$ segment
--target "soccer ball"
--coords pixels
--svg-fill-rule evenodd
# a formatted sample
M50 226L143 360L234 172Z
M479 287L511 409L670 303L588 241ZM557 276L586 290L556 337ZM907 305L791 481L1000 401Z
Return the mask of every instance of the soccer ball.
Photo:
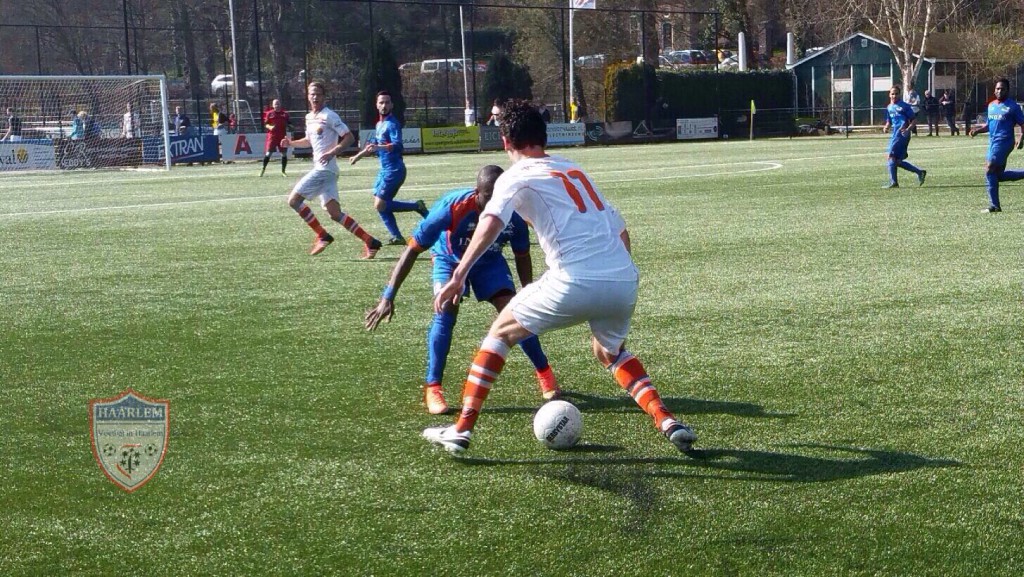
M580 411L571 403L561 400L554 400L545 404L539 409L534 418L533 427L536 438L547 447L553 449L566 449L576 445L582 433L582 419Z

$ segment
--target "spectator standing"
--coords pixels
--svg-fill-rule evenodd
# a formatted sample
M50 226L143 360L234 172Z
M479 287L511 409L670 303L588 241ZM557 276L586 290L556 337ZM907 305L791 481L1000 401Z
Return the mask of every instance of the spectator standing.
M933 95L931 91L925 91L924 105L928 126L928 136L939 136L939 122L940 104L938 99Z
M970 134L974 120L974 111L973 106L969 99L964 102L962 113L962 119L964 126L964 135L966 136Z
M940 100L940 105L947 124L950 131L950 135L954 136L959 134L955 119L955 112L956 104L954 95L949 90L945 90Z
M0 141L18 142L22 140L22 121L14 112L13 108L9 107L6 109L7 117L7 129L3 137L0 137Z
M551 121L551 114L550 112L544 103L541 103L538 108L538 110L541 114L541 118L544 120L545 124L549 124Z
M486 123L488 125L494 126L498 126L500 122L499 117L501 110L501 105L499 99L495 99L492 104L492 107L490 111L490 115Z
M210 118L210 122L213 134L218 136L227 134L228 124L228 118L220 112L219 107L216 102L211 102L209 106Z
M175 114L173 118L174 134L183 136L189 133L191 126L191 122L189 117L183 110L181 106L175 106Z
M911 108L915 117L919 116L921 109L921 99L920 95L916 90L913 84L909 84L907 93L906 94L906 102ZM917 135L917 126L915 121L911 126L912 135Z
M237 128L238 124L236 114L232 112L228 116L228 131L231 135L237 133Z
M141 127L139 117L137 113L133 111L132 105L129 101L126 105L126 111L122 119L122 137L127 139L136 138L141 136Z
M70 113L72 118L71 123L71 128L69 136L70 140L80 140L85 138L85 122L86 114L84 111L78 112L73 109Z

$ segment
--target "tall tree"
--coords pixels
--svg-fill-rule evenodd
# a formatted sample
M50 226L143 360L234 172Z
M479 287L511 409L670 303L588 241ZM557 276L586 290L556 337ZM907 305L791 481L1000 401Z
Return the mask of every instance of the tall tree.
M847 29L852 32L867 27L864 31L886 42L891 50L905 82L912 82L919 72L931 35L946 23L958 17L960 10L970 0L842 0L833 6L838 10L838 19L846 24Z
M404 124L404 120L406 105L402 92L402 82L392 44L383 32L379 32L375 37L373 55L367 62L362 84L362 126L371 127L375 126L378 113L376 107L376 93L382 90L386 90L390 92L394 106L393 113L400 123Z

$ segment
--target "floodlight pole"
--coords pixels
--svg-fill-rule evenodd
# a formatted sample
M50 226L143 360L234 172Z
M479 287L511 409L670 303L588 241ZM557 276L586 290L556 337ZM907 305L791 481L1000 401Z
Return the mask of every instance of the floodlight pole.
M235 16L233 6L233 0L228 0L229 7L230 25L232 53L232 73L234 93L235 97L231 107L236 119L239 118L238 102L240 93L239 90L239 82L237 58L235 20Z
M461 2L459 6L460 28L461 47L463 67L464 86L465 108L469 108L468 75L467 67L471 64L467 62L466 55L466 49L464 23L463 8Z
M569 15L569 103L570 117L568 122L574 122L576 119L576 115L578 104L576 103L574 87L574 64L573 31L573 20L574 10L570 4Z

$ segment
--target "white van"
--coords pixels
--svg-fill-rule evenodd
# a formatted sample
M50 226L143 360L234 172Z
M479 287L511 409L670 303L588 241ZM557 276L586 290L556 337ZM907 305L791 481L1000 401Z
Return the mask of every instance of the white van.
M461 72L464 66L461 60L453 59L432 59L428 60L424 60L420 65L420 73L433 73L442 71L455 72Z

